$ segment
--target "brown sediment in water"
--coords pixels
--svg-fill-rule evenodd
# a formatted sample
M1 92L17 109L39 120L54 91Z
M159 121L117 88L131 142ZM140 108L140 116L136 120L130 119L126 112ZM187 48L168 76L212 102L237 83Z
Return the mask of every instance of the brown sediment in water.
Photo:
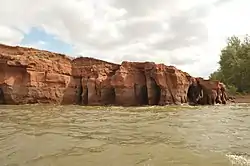
M154 106L142 108L142 107L96 107L87 106L85 107L68 105L66 106L42 105L22 105L18 106L0 105L1 131L0 147L1 151L0 156L0 165L6 165L45 166L49 165L62 166L100 166L104 165L127 166L132 166L136 165L141 166L149 165L166 166L178 166L182 165L203 166L214 166L247 165L245 161L249 161L249 156L245 156L249 151L250 147L249 130L250 126L249 119L249 106L241 105L216 107L189 107L193 110L184 109L178 106L170 106L164 107Z

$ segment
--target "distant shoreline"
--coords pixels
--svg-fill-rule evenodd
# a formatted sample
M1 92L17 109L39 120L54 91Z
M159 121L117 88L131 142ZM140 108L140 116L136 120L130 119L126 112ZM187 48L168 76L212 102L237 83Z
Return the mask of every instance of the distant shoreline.
M232 95L232 96L234 99L235 103L250 103L250 94L246 94L244 95Z

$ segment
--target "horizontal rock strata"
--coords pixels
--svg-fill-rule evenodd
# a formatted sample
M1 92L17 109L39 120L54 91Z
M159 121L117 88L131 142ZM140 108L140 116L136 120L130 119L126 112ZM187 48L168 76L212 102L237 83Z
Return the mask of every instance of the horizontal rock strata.
M36 49L30 48L6 46L7 45L0 45L0 104L24 104L41 103L64 104L95 105L117 105L128 106L151 105L162 105L187 103L188 99L187 95L192 77L188 74L172 66L167 66L163 64L157 64L150 62L122 62L121 65L107 62L100 60L91 58L83 57L72 59L64 55ZM212 93L212 89L210 86L205 93ZM203 104L209 104L205 100ZM204 85L204 89L209 86ZM218 95L220 93L215 90Z

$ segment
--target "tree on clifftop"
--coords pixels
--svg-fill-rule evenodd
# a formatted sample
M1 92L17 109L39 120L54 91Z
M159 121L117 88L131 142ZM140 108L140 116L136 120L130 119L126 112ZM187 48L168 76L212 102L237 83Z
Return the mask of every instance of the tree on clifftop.
M227 46L223 49L221 51L220 60L219 62L220 68L216 71L210 75L210 79L215 80L219 80L223 82L227 85L229 89L234 87L237 92L245 92L249 93L250 91L250 36L246 35L242 41L238 37L234 36L228 38Z

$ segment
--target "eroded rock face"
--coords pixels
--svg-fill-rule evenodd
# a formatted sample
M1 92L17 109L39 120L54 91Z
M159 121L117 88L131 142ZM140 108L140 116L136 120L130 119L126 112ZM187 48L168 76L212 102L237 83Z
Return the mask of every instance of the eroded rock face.
M114 88L111 84L111 79L114 74L118 69L120 65L115 64L91 58L77 58L72 61L72 75L81 79L82 95L81 104L86 105L108 105L115 104L115 97L116 97Z
M189 86L189 79L187 74L171 66L166 66L162 64L158 65L158 64L148 62L144 63L127 62L123 62L120 68L112 78L112 85L115 89L116 95L116 103L123 105L158 105L175 104L186 103L187 101L186 93Z
M188 90L188 99L191 104L196 105L200 104L201 105L207 105L222 104L226 104L227 98L225 90L225 85L222 83L218 81L205 80L201 78L193 78L191 81L191 83Z
M154 99L150 103L154 103L159 99L158 105L175 104L186 103L187 101L187 92L189 85L189 75L179 70L172 66L166 66L162 64L157 65L157 64L152 63L148 63L145 69L148 82L149 85L148 88L151 93L149 93L150 99ZM160 96L156 96L159 95L160 93Z
M116 72L114 76L112 76L111 84L114 88L115 89L116 99L115 101L117 105L146 105L148 104L147 93L146 79L144 71L144 65L143 63L133 62L123 62L120 67Z
M91 58L82 58L71 59L63 55L30 48L12 47L4 45L0 45L0 104L19 104L42 103L65 104L96 105L120 105L127 106L150 105L161 105L187 103L187 94L192 77L186 73L179 70L172 66L166 66L162 64L157 64L149 62L140 63L138 62L124 62L120 65L107 62ZM211 97L213 93L216 101L222 102L225 97L225 93L223 93L223 85L220 84L221 88L217 89L212 86L204 80L200 81L207 96ZM206 98L203 103L207 104Z
M17 47L11 47L3 45L0 45L0 87L3 91L6 104L19 104L38 103L42 103L71 104L76 103L75 98L71 97L76 95L74 93L77 89L77 84L80 84L80 80L78 83L72 75L71 60L65 56L45 51L36 50L36 49Z

